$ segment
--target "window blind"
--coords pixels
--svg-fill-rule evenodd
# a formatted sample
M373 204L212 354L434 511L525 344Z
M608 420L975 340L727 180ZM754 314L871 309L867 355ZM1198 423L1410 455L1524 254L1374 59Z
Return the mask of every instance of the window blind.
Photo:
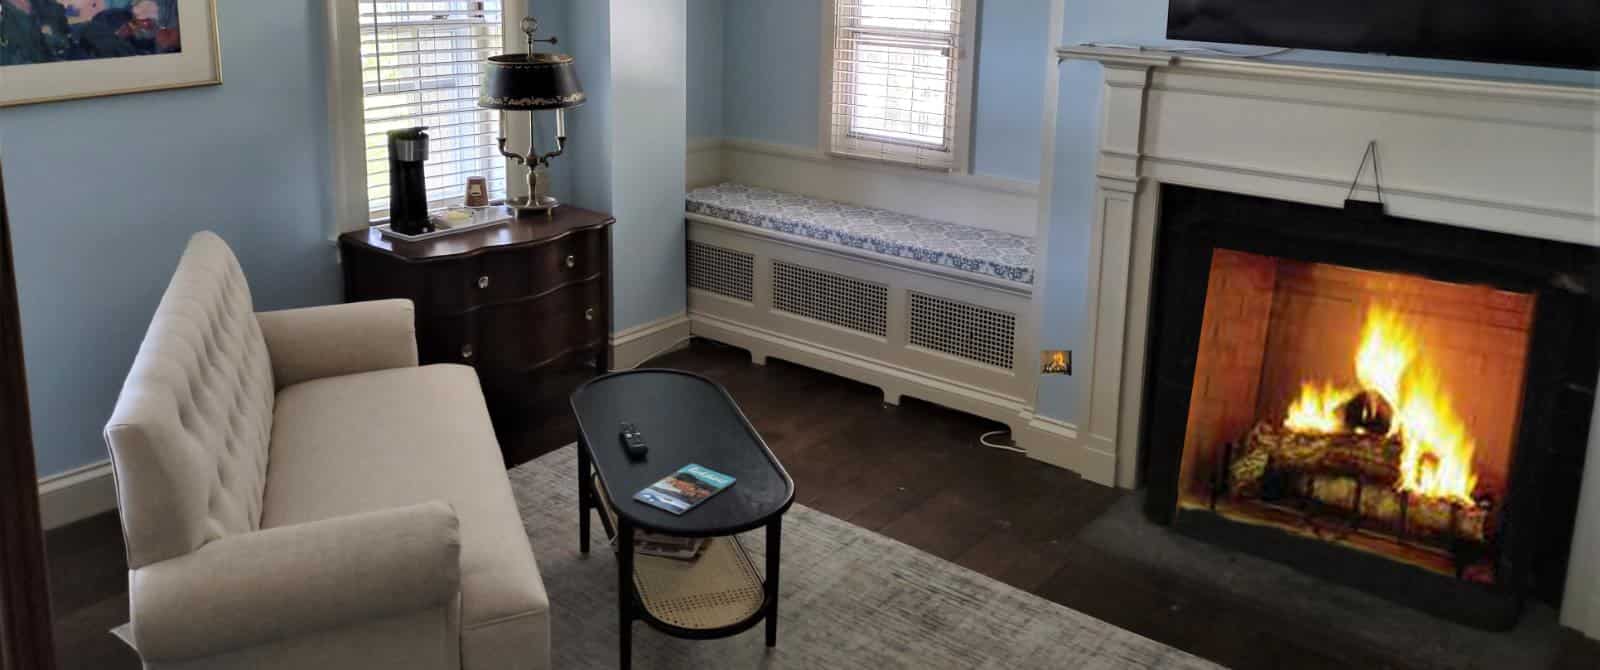
M842 155L911 164L921 168L954 170L962 4L973 0L835 0L831 116L831 152Z
M464 196L467 176L486 177L492 198L505 198L506 166L495 142L501 131L500 112L476 107L483 59L504 51L502 0L429 0L423 1L361 0L359 13L368 207L371 220L385 218L389 202L388 130L427 125L431 150L426 166L428 197L433 205L458 204Z

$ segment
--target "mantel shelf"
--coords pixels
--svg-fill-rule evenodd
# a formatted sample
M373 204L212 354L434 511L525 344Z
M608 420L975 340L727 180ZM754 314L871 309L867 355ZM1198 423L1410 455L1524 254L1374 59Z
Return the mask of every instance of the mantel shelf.
M1329 65L1296 64L1239 57L1197 56L1184 52L1151 47L1136 48L1080 45L1065 45L1055 49L1058 60L1093 60L1110 66L1155 68L1168 67L1192 72L1243 77L1302 81L1328 85L1507 98L1554 104L1566 104L1600 110L1600 87L1538 83L1432 74L1410 73ZM1600 74L1595 79L1600 85Z

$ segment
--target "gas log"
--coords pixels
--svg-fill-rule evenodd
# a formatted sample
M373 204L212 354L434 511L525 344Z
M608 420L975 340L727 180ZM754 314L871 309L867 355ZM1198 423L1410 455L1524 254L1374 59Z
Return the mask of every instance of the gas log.
M1400 479L1399 467L1403 446L1397 437L1356 433L1322 434L1296 432L1262 421L1245 438L1242 445L1245 458L1258 451L1264 453L1274 468L1309 475L1350 476L1386 486L1392 485Z
M1281 477L1282 486L1294 495L1358 515L1363 519L1387 526L1398 535L1451 538L1484 543L1488 539L1491 511L1489 504L1467 505L1445 499L1420 496L1397 490L1403 446L1398 438L1369 434L1320 434L1296 432L1263 421L1255 426L1235 450L1233 462L1228 465L1228 490L1235 498L1261 498L1269 476Z

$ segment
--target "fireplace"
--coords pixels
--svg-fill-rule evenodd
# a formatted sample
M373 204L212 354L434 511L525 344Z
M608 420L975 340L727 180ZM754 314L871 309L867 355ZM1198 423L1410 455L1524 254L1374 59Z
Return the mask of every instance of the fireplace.
M1181 532L1248 551L1471 625L1498 629L1513 626L1527 596L1557 602L1564 582L1597 367L1594 299L1595 251L1589 247L1388 217L1366 206L1350 211L1167 185L1161 193L1142 435L1148 514Z

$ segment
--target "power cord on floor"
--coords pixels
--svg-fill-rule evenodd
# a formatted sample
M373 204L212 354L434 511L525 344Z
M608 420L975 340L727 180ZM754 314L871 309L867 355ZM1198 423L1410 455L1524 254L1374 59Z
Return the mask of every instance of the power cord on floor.
M1027 453L1025 449L1018 447L1013 444L1002 444L990 441L991 438L1010 434L1010 430L999 430L982 434L979 439L981 445L989 448L1023 454Z

